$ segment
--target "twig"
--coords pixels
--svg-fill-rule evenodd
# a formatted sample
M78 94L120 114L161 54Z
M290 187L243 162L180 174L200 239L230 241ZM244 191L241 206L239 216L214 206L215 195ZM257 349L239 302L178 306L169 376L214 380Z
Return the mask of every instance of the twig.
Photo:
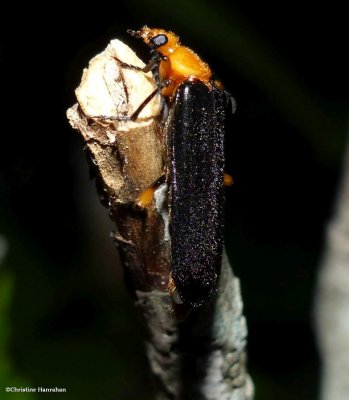
M325 254L322 262L316 299L316 314L317 332L323 364L321 400L341 400L349 397L349 295L349 143L344 164L342 180L339 191L334 217L327 230L327 244Z
M172 301L167 289L170 268L167 199L166 183L159 187L150 206L143 211L135 206L135 198L162 174L164 165L163 158L164 151L160 126L157 120L161 108L160 96L155 96L134 121L117 120L122 115L130 115L156 87L152 75L121 66L117 60L142 67L142 63L131 50L120 41L114 39L103 53L96 56L84 72L81 84L77 90L78 105L74 105L67 113L71 125L81 133L90 156L100 196L103 202L110 207L111 217L119 227L114 237L121 251L127 284L134 297L145 326L147 352L152 372L157 384L157 400L201 399L222 400L253 399L253 386L245 368L246 323L243 315L238 278L234 277L226 255L223 259L222 271L217 296L211 304L196 309L182 322L177 319L172 311Z

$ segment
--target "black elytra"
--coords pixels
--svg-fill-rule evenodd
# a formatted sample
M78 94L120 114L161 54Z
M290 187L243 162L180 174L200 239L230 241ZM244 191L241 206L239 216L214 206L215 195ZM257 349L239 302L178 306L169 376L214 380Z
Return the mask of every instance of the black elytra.
M177 89L170 106L169 113L165 127L168 153L167 158L170 191L169 197L171 251L171 262L172 274L176 287L183 302L197 307L207 302L215 292L221 267L223 246L223 216L224 194L223 185L224 163L224 140L225 100L223 90L213 85L211 90L201 81L184 81Z

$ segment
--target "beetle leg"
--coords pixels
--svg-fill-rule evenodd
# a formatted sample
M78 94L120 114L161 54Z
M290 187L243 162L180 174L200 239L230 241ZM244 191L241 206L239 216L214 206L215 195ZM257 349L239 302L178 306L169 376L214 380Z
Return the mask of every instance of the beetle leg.
M224 186L227 186L228 187L233 185L234 183L234 179L230 174L226 173L224 173Z
M135 201L135 205L140 208L143 209L149 206L153 200L154 194L157 189L165 180L165 173L164 173L147 188L139 194Z

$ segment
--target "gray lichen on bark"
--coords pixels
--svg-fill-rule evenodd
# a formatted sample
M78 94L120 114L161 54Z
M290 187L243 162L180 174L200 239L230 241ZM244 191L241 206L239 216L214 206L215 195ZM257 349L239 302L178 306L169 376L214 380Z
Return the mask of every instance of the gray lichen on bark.
M246 358L245 351L247 330L245 318L242 314L242 305L239 280L233 274L227 256L224 255L221 274L217 296L211 304L193 311L185 321L180 322L171 316L171 300L168 294L157 292L137 293L138 299L137 304L146 323L146 348L152 371L158 383L160 390L157 398L163 400L167 399L238 400L253 398L253 386L246 370Z
M92 163L100 196L110 209L110 215L118 229L114 236L121 252L126 280L144 324L147 355L156 384L158 400L202 399L207 400L245 400L253 398L253 385L246 371L246 360L245 349L247 332L245 319L242 313L242 303L238 278L234 277L227 256L223 257L222 272L216 297L210 304L191 311L184 320L180 320L173 314L172 301L167 289L170 270L169 253L169 244L166 185L162 185L157 191L151 204L143 210L136 207L134 203L137 196L162 174L164 166L164 151L162 133L158 119L161 107L160 96L156 96L142 111L136 121L120 121L115 118L121 115L130 115L156 87L152 74L123 67L118 61L141 67L145 66L126 45L114 39L105 50L91 61L88 69L84 71L81 84L76 91L78 103L67 111L69 122L82 136ZM97 118L102 115L113 118Z

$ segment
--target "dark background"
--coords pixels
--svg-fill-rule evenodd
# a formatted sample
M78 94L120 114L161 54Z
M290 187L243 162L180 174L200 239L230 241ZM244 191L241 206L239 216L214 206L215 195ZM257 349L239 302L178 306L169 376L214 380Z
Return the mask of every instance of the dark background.
M68 125L64 111L75 102L74 91L89 60L104 48L112 37L124 40L147 60L147 51L140 43L126 34L127 27L135 29L145 24L172 30L181 36L182 42L197 51L213 68L237 101L238 108L227 132L227 171L235 177L235 186L227 190L226 245L235 273L240 277L249 331L249 369L257 389L256 399L315 399L319 393L320 365L314 337L312 317L313 297L320 258L323 250L325 227L331 215L345 146L348 103L347 24L343 2L327 3L295 1L197 1L157 2L150 0L90 4L12 4L6 13L2 13L1 38L1 100L2 105L0 159L0 249L8 248L0 270L0 397L17 398L15 394L4 394L4 386L65 387L67 394L45 394L45 398L84 399L151 399L151 391L145 358L143 354L141 329L132 302L124 288L116 251L109 237L111 226L95 192L94 183L88 180L88 170L80 137ZM21 393L18 398L26 400L40 397Z

